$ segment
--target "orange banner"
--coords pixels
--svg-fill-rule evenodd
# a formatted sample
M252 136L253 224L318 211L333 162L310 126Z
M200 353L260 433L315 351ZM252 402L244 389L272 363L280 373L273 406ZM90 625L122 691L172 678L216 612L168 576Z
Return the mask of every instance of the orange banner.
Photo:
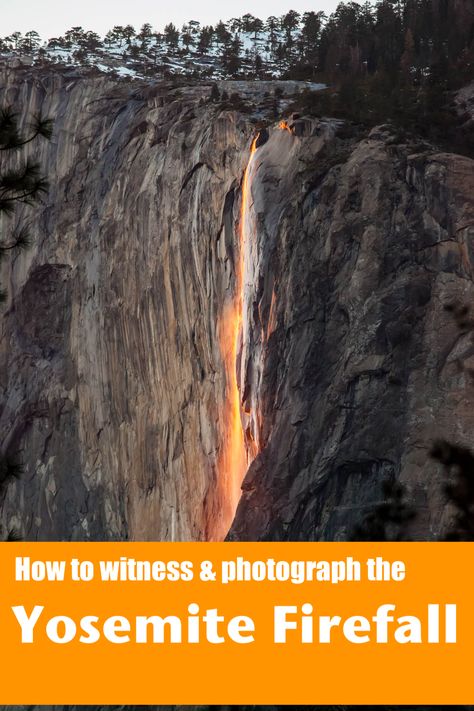
M344 543L169 543L8 543L0 546L2 676L0 704L194 704L198 705L263 704L474 704L471 670L474 654L473 543L410 543L400 544Z

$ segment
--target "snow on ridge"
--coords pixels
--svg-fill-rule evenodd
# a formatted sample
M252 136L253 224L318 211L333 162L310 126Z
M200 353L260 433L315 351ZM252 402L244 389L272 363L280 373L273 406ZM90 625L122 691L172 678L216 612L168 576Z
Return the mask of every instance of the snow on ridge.
M74 67L82 66L93 67L104 73L113 73L119 76L144 80L155 79L175 74L213 81L217 80L246 78L250 76L264 80L279 79L285 72L285 62L277 63L271 50L271 35L265 31L257 33L239 31L232 34L232 39L238 38L241 44L240 57L241 68L232 73L225 68L223 58L224 46L214 38L205 53L199 53L195 46L186 47L181 32L174 48L167 45L164 40L159 41L152 35L145 43L136 36L127 40L110 40L90 49L77 42L68 42L68 47L54 39L37 47L27 53L14 50L0 52L0 56L17 58L21 62L31 58L38 63L59 63ZM284 32L278 30L273 33L277 43L284 40ZM261 63L261 68L256 68L257 61ZM308 87L312 88L313 84L308 81Z

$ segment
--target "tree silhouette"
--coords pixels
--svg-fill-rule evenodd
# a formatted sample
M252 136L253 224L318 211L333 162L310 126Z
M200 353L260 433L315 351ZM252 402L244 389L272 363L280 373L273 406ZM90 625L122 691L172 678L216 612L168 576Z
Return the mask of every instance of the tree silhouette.
M318 75L322 82L330 83L337 92L341 83L358 82L361 96L366 96L364 111L369 115L375 91L361 84L362 79L373 78L375 86L379 81L395 93L396 98L380 94L379 105L386 106L385 115L379 117L380 122L394 120L394 105L409 103L410 114L419 114L428 132L427 124L436 124L435 131L442 135L449 121L443 107L445 97L449 100L449 92L471 81L474 62L474 17L473 0L377 0L357 2L347 0L339 3L335 11L327 18L322 11L307 11L301 15L293 9L279 17L270 15L265 21L249 13L225 22L220 20L215 27L201 27L199 22L192 20L184 25L180 34L172 22L165 27L164 36L170 50L174 55L185 58L184 69L194 77L218 76L222 69L232 76L213 53L201 68L190 61L195 49L202 55L207 54L214 41L221 50L228 46L236 33L242 41L241 33L253 38L254 52L248 51L242 59L242 72L255 73L254 58L258 50L264 64L265 72L282 75L287 79L313 79ZM137 34L131 25L113 27L105 36L105 45L110 51L115 43L129 48L138 44L150 57L144 56L144 72L152 68L156 37L147 22ZM102 44L95 33L85 32L82 27L72 27L63 37L50 40L48 48L73 49L78 45L90 52L100 50ZM32 30L24 35L16 32L0 40L0 51L27 52L40 59L45 50L40 47L38 34ZM444 91L440 109L432 115L431 108L441 98L434 91L425 91L430 82ZM466 115L466 127L472 132L472 123ZM474 137L470 136L471 153L474 154ZM451 132L460 133L456 125ZM423 94L417 102L418 91ZM350 115L350 105L345 111Z
M449 541L474 541L474 454L466 447L450 443L444 440L440 440L435 443L431 451L431 457L441 463L445 469L448 479L445 490L448 499L454 510L454 521L444 538Z
M12 218L20 205L31 205L38 201L48 188L47 180L42 176L38 162L28 158L23 161L13 161L12 158L24 147L39 138L50 139L52 134L52 121L40 115L32 116L27 133L23 133L20 128L20 116L10 107L0 109L0 216L3 214L2 227L6 218ZM0 260L16 251L24 249L30 245L30 236L28 225L19 223L5 234L0 233ZM21 476L22 466L18 455L8 451L2 443L0 447L0 493L4 491L9 482ZM6 540L17 540L18 536L14 531L10 531ZM5 301L7 292L0 290L0 301Z
M170 49L175 49L178 47L179 39L179 33L177 29L173 23L170 23L164 27L164 34L165 40Z
M433 443L429 456L444 467L446 482L444 489L447 501L453 512L453 520L446 531L441 534L441 540L450 541L474 541L474 453L466 446L444 440L438 440ZM375 541L396 541L409 540L408 525L417 515L417 509L408 502L406 488L399 483L385 482L383 486L383 501L372 508L350 535L350 540ZM474 320L471 316L469 306L459 303L445 304L445 310L451 314L460 333L465 334L470 333L474 338ZM460 359L457 363L459 369L472 379L474 373Z
M372 509L356 527L349 539L356 541L402 541L407 540L407 525L416 515L416 510L407 502L405 489L401 484L390 481L385 481L382 486L383 500Z
M12 164L12 155L37 138L42 137L49 140L52 134L52 121L40 115L34 116L30 123L28 134L22 133L19 127L19 115L10 108L0 109L0 213L7 217L13 217L16 210L20 205L31 205L38 201L48 188L48 181L42 176L39 163L29 158L18 164ZM16 251L24 249L29 245L30 241L29 229L27 224L18 224L5 235L0 233L0 260ZM0 289L0 302L6 300L6 292Z
M225 46L222 55L222 62L225 69L229 75L234 76L239 72L241 65L241 55L242 43L236 33L233 39L228 42Z

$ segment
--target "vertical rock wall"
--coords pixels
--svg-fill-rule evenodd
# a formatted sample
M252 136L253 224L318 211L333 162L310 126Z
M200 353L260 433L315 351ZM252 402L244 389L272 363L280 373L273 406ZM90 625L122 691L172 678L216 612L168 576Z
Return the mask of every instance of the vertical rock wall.
M253 231L249 273L256 275L247 287L246 316L249 339L244 351L246 389L244 396L258 416L257 433L262 452L253 463L243 485L244 493L229 537L233 540L287 539L308 540L345 538L381 498L381 484L387 480L404 482L420 512L412 534L425 539L439 534L448 517L443 493L444 477L428 455L433 442L438 436L470 446L474 421L472 384L458 364L472 356L471 334L460 332L443 305L454 302L473 303L474 160L420 149L397 138L389 128L374 129L368 139L339 139L334 123L297 122L294 127L295 136L286 129L272 132L269 141L257 151L252 186L254 202Z
M234 112L220 112L199 99L210 91L123 84L32 70L32 74L9 71L1 76L1 101L30 114L40 109L55 120L53 141L33 146L52 185L43 205L34 213L34 248L3 267L2 280L8 287L10 300L1 317L0 374L0 434L5 446L21 452L26 465L25 477L8 487L2 515L3 529L16 528L26 539L79 539L193 540L223 538L232 517L216 468L224 440L225 378L218 338L219 315L233 293L234 220L238 212L238 193L250 131Z

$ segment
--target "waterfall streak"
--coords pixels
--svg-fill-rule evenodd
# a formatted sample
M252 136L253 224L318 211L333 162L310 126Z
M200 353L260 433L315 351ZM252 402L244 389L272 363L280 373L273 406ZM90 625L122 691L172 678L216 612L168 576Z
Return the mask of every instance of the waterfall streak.
M235 261L235 294L232 303L226 307L221 327L221 348L226 370L226 382L225 439L219 469L219 475L228 494L229 526L231 522L241 496L241 484L247 470L256 453L253 447L247 445L242 420L242 407L239 386L240 378L243 329L243 314L245 279L245 257L248 234L248 218L251 201L250 181L249 176L256 151L258 136L252 142L249 159L243 176L239 228L238 257Z

